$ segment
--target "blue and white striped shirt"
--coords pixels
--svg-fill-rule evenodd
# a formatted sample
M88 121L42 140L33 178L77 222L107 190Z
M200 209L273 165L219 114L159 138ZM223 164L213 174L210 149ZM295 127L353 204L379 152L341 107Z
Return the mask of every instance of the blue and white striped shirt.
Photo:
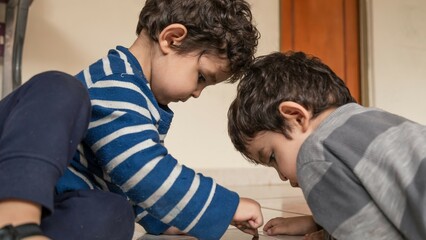
M92 116L86 136L80 145L66 172L57 185L57 191L62 192L80 189L100 189L120 194L126 197L134 206L136 219L148 232L156 234L163 233L171 224L195 237L206 239L219 239L226 230L235 212L239 200L238 195L215 183L213 179L197 174L191 169L179 164L168 152L163 143L173 117L173 112L166 106L159 106L152 93L149 85L136 58L124 47L119 46L109 51L108 55L91 65L75 76L88 88L92 106Z

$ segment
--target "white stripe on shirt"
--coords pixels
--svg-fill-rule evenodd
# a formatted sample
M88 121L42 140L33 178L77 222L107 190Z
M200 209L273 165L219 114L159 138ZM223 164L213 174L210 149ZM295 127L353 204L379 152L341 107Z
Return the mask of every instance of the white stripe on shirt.
M211 202L215 193L216 187L216 183L213 181L212 187L208 198L205 204L202 209L197 216L183 231L184 232L188 232L198 223L200 219L204 214Z
M151 172L164 156L165 155L160 155L162 156L157 156L157 157L151 160L140 169L139 169L137 173L132 176L128 181L121 186L121 190L122 188L123 192L127 192L137 184L146 176Z
M96 100L91 100L92 107L93 106L98 106L102 107L115 109L130 110L134 111L144 116L149 119L151 119L151 115L149 111L145 108L132 103L120 101L97 100Z
M94 128L101 125L106 124L113 121L118 118L124 115L127 112L121 111L115 111L105 117L92 122L90 122L88 129Z
M140 206L146 209L151 207L162 197L163 197L175 182L182 170L182 166L178 164L173 168L173 169L166 180L163 183L152 195L143 202L138 204Z
M133 69L132 68L129 62L128 63L128 59L126 55L122 52L118 50L116 50L118 53L120 57L124 62L126 71L127 74L134 75Z
M148 215L148 213L145 209L144 211L138 214L135 219L135 222L138 222L143 218Z
M89 87L93 84L90 72L89 73L89 68L87 68L83 70L83 73L87 88L91 88Z
M78 144L77 149L78 154L79 152L79 160L80 164L81 164L86 168L88 168L88 162L84 155L84 150L82 144L80 144L82 143Z
M121 163L123 162L136 153L142 150L150 147L155 145L156 143L150 139L143 141L128 149L111 160L105 167L105 168L108 174L109 173L116 167Z
M94 173L93 175L97 183L101 186L102 190L110 192L108 191L110 191L105 181L96 175Z
M102 57L102 61L104 73L107 77L108 76L112 74L112 70L110 64L109 58L108 57L104 57L103 59Z
M160 115L157 109L153 104L149 98L145 95L138 86L132 83L128 82L119 81L113 80L102 80L104 81L99 81L91 87L93 88L97 88L116 87L123 88L131 90L136 92L144 97L147 103L148 108L157 123L160 119Z
M185 208L197 191L200 184L200 179L199 175L195 175L189 189L185 195L174 208L161 219L161 221L167 224L171 222L181 211L181 210Z
M94 187L90 181L82 174L76 170L71 166L66 167L74 174L76 175L87 184L90 188L90 189L94 189Z
M122 136L134 133L141 132L148 130L158 131L157 130L152 124L144 124L142 125L138 125L121 128L114 132L100 139L95 143L91 146L92 151L95 153L101 148L112 141Z

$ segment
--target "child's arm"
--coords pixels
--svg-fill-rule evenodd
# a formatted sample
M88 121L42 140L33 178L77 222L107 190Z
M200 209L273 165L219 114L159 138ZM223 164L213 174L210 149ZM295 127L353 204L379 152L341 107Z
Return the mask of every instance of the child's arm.
M104 175L111 190L126 195L135 207L137 222L143 226L147 232L154 234L164 233L170 226L174 226L182 231L199 238L212 239L219 239L227 229L240 200L237 194L217 184L213 179L206 177L179 163L168 151L164 145L163 141L171 121L171 115L163 114L160 121L151 116L161 116L153 108L147 97L143 95L143 91L149 92L148 87L144 85L145 89L139 90L133 84L136 80L124 83L126 79L121 78L113 83L122 83L118 86L112 85L111 80L99 81L94 84L89 92L92 93L92 115L95 121L88 130L84 143L91 148L81 151L88 153L86 157L88 162L101 165L100 178ZM128 85L137 90L131 91ZM108 100L104 100L103 96L108 96Z
M240 198L239 204L232 221L231 224L235 226L244 232L253 235L257 235L257 230L263 223L263 219L259 203L251 199L245 198ZM175 235L186 234L177 228L172 226L166 230L163 234L170 235Z
M42 213L42 208L39 204L27 201L16 199L7 199L0 202L0 239L21 239L20 236L15 238L12 233L16 231L16 227L24 225L29 223L33 223L39 225ZM36 234L29 237L30 239L35 240L48 240L47 236L41 235L36 235ZM26 231L22 228L18 234L21 235ZM13 228L9 229L6 225L13 225Z
M312 216L302 216L298 217L294 217L286 218L279 217L269 220L265 225L263 229L267 235L276 235L280 234L293 235L303 235L315 232L321 229L315 222Z

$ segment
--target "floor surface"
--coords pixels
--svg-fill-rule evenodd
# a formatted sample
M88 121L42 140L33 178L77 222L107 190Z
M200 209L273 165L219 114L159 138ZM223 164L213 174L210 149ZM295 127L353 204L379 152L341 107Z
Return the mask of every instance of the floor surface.
M310 211L303 197L301 190L297 188L292 188L287 182L280 185L262 186L227 187L230 189L239 193L240 197L248 197L257 200L261 205L265 223L270 219L276 217L287 217L305 215L309 215ZM156 236L145 234L142 228L138 227L137 226L133 240L195 240L196 238L185 236ZM228 240L254 240L252 236L244 233L234 227L230 227L221 239ZM259 230L259 236L258 240L275 240L279 239L284 240L299 240L303 238L300 236L268 236L263 234L262 227Z

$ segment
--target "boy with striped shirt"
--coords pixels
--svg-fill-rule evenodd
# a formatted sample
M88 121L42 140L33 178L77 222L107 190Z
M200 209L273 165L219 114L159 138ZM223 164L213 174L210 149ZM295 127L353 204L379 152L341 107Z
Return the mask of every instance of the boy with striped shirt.
M248 226L251 234L263 221L259 204L251 199L241 198L235 193L219 185L212 179L196 173L191 169L180 164L172 156L164 145L164 139L171 124L173 113L168 107L169 102L184 102L192 97L198 98L204 88L226 81L235 82L253 59L259 34L252 22L250 7L245 0L147 0L140 14L136 41L128 48L120 46L109 51L108 55L91 65L75 76L87 90L91 105L91 118L86 132L65 172L61 172L66 162L56 168L61 169L48 181L55 184L55 206L44 198L53 198L52 193L42 199L9 196L35 203L39 216L31 222L40 223L41 213L48 215L41 220L41 229L46 236L53 239L131 239L135 221L142 225L149 234L177 234L184 233L204 239L219 239L230 224ZM79 137L71 140L74 144L64 152L71 152L83 131L79 128ZM74 132L75 124L69 122L67 133ZM0 223L7 224L5 215L1 214L0 202Z

